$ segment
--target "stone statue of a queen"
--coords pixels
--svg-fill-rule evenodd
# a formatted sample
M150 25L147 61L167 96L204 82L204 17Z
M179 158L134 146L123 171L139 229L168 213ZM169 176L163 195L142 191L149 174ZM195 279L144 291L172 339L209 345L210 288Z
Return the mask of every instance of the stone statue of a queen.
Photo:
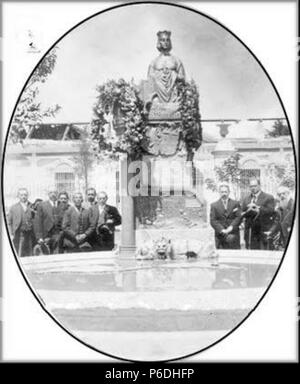
M160 53L160 55L153 60L149 66L148 71L148 81L152 83L153 94L152 95L152 102L166 103L177 102L176 79L185 79L185 73L184 68L181 62L177 57L173 56L170 52L172 48L171 39L171 31L159 31L157 34L158 39L157 44L157 48Z

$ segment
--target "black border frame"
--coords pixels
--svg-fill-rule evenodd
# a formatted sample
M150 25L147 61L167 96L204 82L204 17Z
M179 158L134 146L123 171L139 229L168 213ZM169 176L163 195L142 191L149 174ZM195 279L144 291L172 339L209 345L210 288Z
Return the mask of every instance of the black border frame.
M293 217L293 223L288 243L277 269L269 285L257 303L243 320L235 327L224 336L213 343L202 349L184 356L166 360L155 360L151 361L133 360L122 358L99 350L83 341L74 335L61 324L43 305L38 296L32 287L22 268L15 251L10 237L8 234L8 229L6 215L4 214L4 220L9 242L18 267L27 285L42 308L59 327L80 343L96 352L111 358L118 359L120 362L115 362L118 364L121 362L133 363L142 363L148 365L152 363L159 364L169 362L177 362L183 359L199 354L221 342L242 325L255 310L261 302L271 287L281 267L287 251L292 233L294 229L297 209L298 193L298 175L296 149L289 120L283 103L273 81L260 61L246 44L233 32L217 20L210 16L197 10L182 4L177 4L177 1L173 3L166 1L127 1L121 4L111 6L84 19L71 28L60 37L45 53L36 65L28 77L21 91L17 100L11 116L3 147L3 153L1 161L1 204L4 213L3 177L6 149L10 128L13 118L16 109L22 94L30 78L43 59L51 50L57 44L67 35L82 24L99 15L122 7L147 4L157 5L163 5L177 7L200 15L216 23L223 28L242 45L257 62L270 82L279 101L287 121L291 136L295 165L295 176L296 180L295 197L295 207ZM299 19L298 21L298 36L299 34ZM296 1L298 10L299 11L298 1ZM299 356L299 343L298 345L298 358ZM298 294L299 292L299 280L298 282ZM299 322L298 324L298 334L299 332ZM299 71L299 62L298 69Z

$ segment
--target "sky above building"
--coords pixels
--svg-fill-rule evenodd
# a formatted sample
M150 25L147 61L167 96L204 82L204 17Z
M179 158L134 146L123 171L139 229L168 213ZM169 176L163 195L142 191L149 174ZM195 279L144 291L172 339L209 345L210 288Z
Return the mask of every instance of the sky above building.
M170 30L173 48L172 53L182 61L188 78L194 78L199 90L201 115L203 119L219 119L231 118L238 119L284 117L282 107L268 78L256 60L241 43L221 26L207 18L196 13L179 8L158 4L141 4L112 10L94 17L73 30L58 43L58 55L55 69L41 88L40 97L43 106L58 104L63 108L51 122L82 122L91 121L96 95L95 87L109 79L133 79L136 83L147 78L148 65L158 54L156 47L157 38L156 33L160 30Z

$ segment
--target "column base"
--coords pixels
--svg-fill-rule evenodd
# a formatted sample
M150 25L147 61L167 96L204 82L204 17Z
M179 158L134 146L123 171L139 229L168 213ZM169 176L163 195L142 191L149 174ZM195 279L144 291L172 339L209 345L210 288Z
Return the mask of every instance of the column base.
M135 260L135 258L136 246L132 245L120 245L119 248L119 257L122 258L130 259Z

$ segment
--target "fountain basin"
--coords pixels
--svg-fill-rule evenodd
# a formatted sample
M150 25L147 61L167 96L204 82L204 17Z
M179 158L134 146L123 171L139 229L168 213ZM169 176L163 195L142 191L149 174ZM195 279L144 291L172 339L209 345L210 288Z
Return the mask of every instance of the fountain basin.
M58 320L60 324L81 340L98 349L116 356L136 360L168 359L195 352L218 340L244 320L262 296L275 273L282 256L281 252L251 251L220 251L218 260L203 259L189 260L173 260L137 261L133 259L121 260L112 252L88 254L56 255L22 259L22 265L30 283L49 312ZM163 343L173 335L176 342ZM133 347L138 340L139 347Z

